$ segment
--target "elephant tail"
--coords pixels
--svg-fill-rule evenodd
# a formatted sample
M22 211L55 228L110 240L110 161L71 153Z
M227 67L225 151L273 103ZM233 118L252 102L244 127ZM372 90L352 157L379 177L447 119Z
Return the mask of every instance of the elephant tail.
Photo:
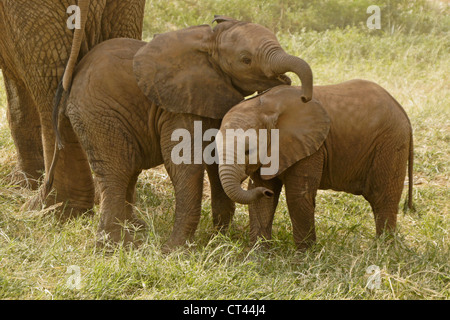
M87 18L91 0L79 0L78 5L80 16L80 24L79 28L76 28L74 32L74 36L72 40L72 45L69 58L64 71L63 76L58 86L54 100L54 105L52 117L53 125L56 136L57 147L60 149L64 148L58 128L59 106L64 92L69 93L71 88L73 74L79 57L84 37Z
M403 209L405 213L408 209L415 212L415 208L413 204L413 168L414 156L413 137L412 130L411 128L410 141L409 153L408 164L408 195L406 200L405 201Z
M61 149L58 148L57 143L55 143L54 153L52 162L47 176L46 177L45 183L43 191L43 199L47 198L47 197L50 193L52 189L54 178L54 176L55 168L59 158L59 154Z
M61 80L58 86L54 99L54 103L52 115L52 120L53 128L55 133L56 141L55 148L60 149L64 148L64 144L63 144L59 129L59 120L60 106L62 98L63 95L65 91L63 85L63 81Z
M408 194L403 206L403 210L405 213L408 209L414 212L415 208L413 204L413 188L414 182L413 173L414 155L414 151L413 134L412 125L408 116L405 110L400 104L389 92L384 89L384 90L397 106L399 109L405 116L410 128L410 142L409 146L408 167Z
M79 0L78 5L80 12L80 28L75 29L74 36L72 42L72 46L68 62L65 70L64 75L62 82L65 91L69 91L72 81L73 73L78 59L84 36L86 23L90 4L90 0Z
M48 173L46 177L45 185L43 191L43 198L45 199L49 194L51 192L54 178L54 173L56 165L58 161L60 150L64 148L64 146L59 129L59 117L61 101L63 96L65 92L63 85L63 80L61 79L58 86L54 99L54 103L52 115L52 121L53 127L55 134L55 142L54 153L51 165Z

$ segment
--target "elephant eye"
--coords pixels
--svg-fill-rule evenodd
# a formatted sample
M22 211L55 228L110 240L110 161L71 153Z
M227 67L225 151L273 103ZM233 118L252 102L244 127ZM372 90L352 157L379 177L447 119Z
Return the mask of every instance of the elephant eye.
M242 60L243 63L249 65L251 64L251 59L247 57L243 57Z

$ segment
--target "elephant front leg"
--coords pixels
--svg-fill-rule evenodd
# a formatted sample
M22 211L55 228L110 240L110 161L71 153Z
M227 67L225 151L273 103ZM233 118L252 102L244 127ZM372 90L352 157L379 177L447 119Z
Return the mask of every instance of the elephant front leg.
M176 247L185 245L187 241L192 241L200 219L201 213L201 206L203 186L204 169L203 165L185 164L174 165L176 164L166 162L165 166L168 173L174 186L176 199L175 216L173 230L168 241L162 250L169 251Z
M314 215L315 207L315 192L310 192L303 190L299 190L296 188L290 188L286 185L286 196L289 213L292 222L294 241L299 250L305 250L312 246L316 242L315 223Z
M201 118L184 115L177 115L167 114L171 117L162 123L160 145L163 162L174 187L176 200L173 230L167 242L163 247L163 251L170 251L176 247L185 245L187 241L192 241L200 219L205 165L203 161L196 161L196 159L203 150L203 145L195 145L194 127L194 120L202 120ZM180 129L189 133L189 137L184 137L181 142L172 140L174 131ZM190 138L194 136L194 140Z
M259 239L266 240L270 240L272 237L272 227L274 215L278 204L279 197L282 187L282 182L278 179L274 179L266 181L262 180L259 174L253 174L249 182L248 189L253 189L257 187L264 187L270 189L275 195L271 198L261 198L257 201L250 204L249 203L250 234L250 239L253 244Z
M211 193L211 202L213 221L214 226L218 231L222 232L227 230L232 220L235 210L235 203L228 197L223 189L222 185L220 181L217 164L213 164L206 167L210 183Z
M283 173L283 181L285 185L287 204L292 224L294 240L298 249L303 250L307 249L313 245L316 241L315 222L314 214L315 212L315 199L320 183L322 171L322 161L319 155L314 155L298 162Z
M13 183L17 183L23 186L28 186L36 190L38 186L38 180L44 172L44 165L43 150L41 134L41 126L38 112L34 102L29 93L22 82L15 80L4 70L4 79L8 101L7 116L11 133L16 149L18 163L13 175Z

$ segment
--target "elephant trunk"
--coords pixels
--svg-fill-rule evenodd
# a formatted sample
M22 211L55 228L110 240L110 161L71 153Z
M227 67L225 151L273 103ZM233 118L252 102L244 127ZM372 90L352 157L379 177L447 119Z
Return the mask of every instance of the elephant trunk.
M301 79L303 93L302 97L302 101L305 103L311 100L313 95L313 74L311 69L309 65L305 61L298 57L290 55L283 51L279 51L272 56L271 64L272 71L278 74L283 74L287 72L293 72Z
M232 201L243 204L247 204L251 203L264 196L269 198L273 196L273 192L263 187L259 187L249 190L245 190L241 188L241 183L247 176L244 171L242 165L235 164L231 165L221 164L223 165L219 165L219 174L221 182L225 192Z
M63 80L62 80L64 91L69 91L71 85L73 74L78 58L85 31L85 25L87 20L88 12L90 4L90 0L79 0L78 5L80 9L80 29L75 29L72 44L72 46L68 62L65 70Z

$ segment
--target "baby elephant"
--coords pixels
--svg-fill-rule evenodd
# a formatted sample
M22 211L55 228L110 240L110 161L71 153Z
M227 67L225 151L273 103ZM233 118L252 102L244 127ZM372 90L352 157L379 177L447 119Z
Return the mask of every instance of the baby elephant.
M314 87L314 99L306 104L301 101L302 88L287 86L279 86L233 107L224 117L218 137L223 136L223 146L219 147L219 152L224 159L219 167L220 178L226 194L235 202L249 204L251 238L253 242L259 237L270 239L273 219L281 189L284 183L289 212L293 226L294 241L299 249L306 249L314 243L316 238L314 221L315 197L318 189L330 189L364 196L373 209L377 235L395 230L398 207L404 183L407 161L409 181L408 206L412 208L413 141L411 124L403 108L386 90L374 83L362 80L352 80L340 84ZM240 182L251 176L249 190L243 190ZM260 146L251 143L252 131L256 136ZM233 130L240 133L229 139ZM239 160L239 150L245 151ZM278 170L272 170L275 164Z
M219 180L217 164L201 157L208 144L194 138L219 129L221 120L227 111L250 94L292 82L285 72L294 72L302 80L304 101L312 100L312 71L305 61L284 51L273 32L260 25L215 15L216 26L200 25L157 35L148 43L131 39L121 38L103 42L91 50L76 67L70 92L62 93L60 88L56 97L53 122L56 132L58 147L55 153L54 164L59 157L58 166L52 166L48 174L46 191L51 190L52 180L66 186L65 194L70 194L69 206L74 207L91 204L93 182L90 170L86 170L87 159L96 178L100 199L100 221L98 229L98 245L109 243L136 244L133 234L121 226L127 221L143 225L133 212L136 184L141 171L164 164L175 191L175 208L173 230L163 249L170 250L193 240L201 215L204 170L210 179L211 207L214 226L219 230L226 230L235 210L234 203L226 195ZM66 201L60 195L62 191L58 190L57 201ZM182 151L175 152L181 143L186 146Z

